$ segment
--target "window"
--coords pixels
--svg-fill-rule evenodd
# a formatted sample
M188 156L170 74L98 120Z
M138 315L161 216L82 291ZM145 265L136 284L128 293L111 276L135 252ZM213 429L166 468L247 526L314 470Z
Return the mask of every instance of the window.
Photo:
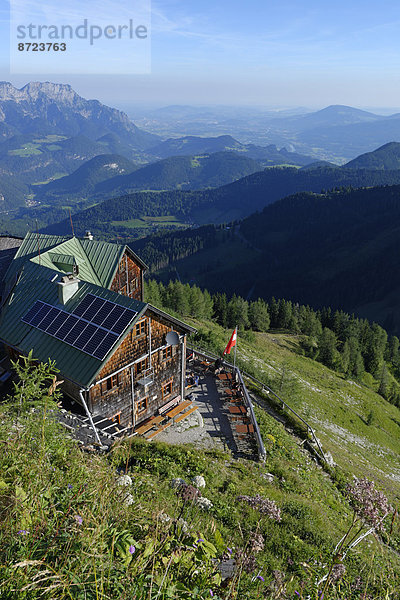
M111 390L117 387L119 383L119 374L116 374L109 377L101 384L101 389L102 393L106 393Z
M119 413L117 414L112 417L111 416L111 421L116 423L120 425L121 421L121 413Z
M147 321L143 320L136 324L135 329L135 336L138 337L144 335L146 332L146 322Z
M135 364L135 369L136 375L143 373L147 368L147 358L146 358Z
M138 414L140 414L147 410L148 402L148 397L146 397L137 401L137 408Z
M124 272L125 264L123 259L122 259L119 264L119 273L120 273Z
M135 278L130 281L130 285L129 286L131 291L136 290L138 286L137 279L138 278Z
M161 353L161 357L163 361L167 361L171 359L172 357L172 346L167 346L166 348L162 349Z
M172 392L173 380L170 380L170 381L163 385L162 388L162 395L163 399L172 394Z

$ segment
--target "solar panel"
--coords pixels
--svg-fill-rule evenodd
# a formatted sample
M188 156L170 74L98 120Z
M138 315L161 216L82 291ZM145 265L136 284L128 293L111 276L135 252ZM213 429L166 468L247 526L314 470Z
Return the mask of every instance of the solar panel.
M75 309L73 313L107 330L120 335L136 316L138 312L131 309L101 298L92 294L88 294L83 300Z
M84 313L92 302L93 302L91 295L89 295L85 297L75 309L73 312L76 316L82 317Z
M64 341L69 344L74 344L85 328L86 328L87 324L85 321L79 319L76 323L65 337Z
M65 341L66 336L68 335L70 331L79 320L79 318L69 314L70 313L65 313L65 320L64 322L54 336L62 341Z
M25 322L56 338L102 361L115 344L121 334L136 316L137 312L93 295L89 293L76 308L72 314L38 300L21 319Z
M60 310L58 310L58 314L53 321L46 329L45 331L50 335L55 335L55 334L61 326L65 320L64 312Z
M75 343L75 347L79 349L83 349L98 329L95 325L91 324L87 324L85 328L81 334L77 339Z
M93 352L93 356L101 360L108 353L109 349L113 347L118 338L117 334L111 333L107 333L99 345L97 349Z
M24 322L29 323L30 323L30 321L36 314L39 309L43 304L42 302L38 301L33 305L27 313L22 319Z
M94 355L94 353L103 340L105 336L105 331L97 327L96 331L84 347L84 351L92 355Z
M37 308L39 309L37 310L35 315L33 316L31 320L31 324L35 326L38 326L42 319L43 319L47 312L47 308L45 304L41 304L43 305Z

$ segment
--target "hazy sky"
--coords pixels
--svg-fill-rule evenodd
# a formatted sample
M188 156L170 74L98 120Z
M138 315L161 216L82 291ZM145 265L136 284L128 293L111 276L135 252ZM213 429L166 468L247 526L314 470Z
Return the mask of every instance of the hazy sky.
M80 75L68 74L12 75L9 69L9 3L0 0L1 33L0 38L0 77L20 87L30 80L48 80L70 83L83 96L99 99L110 104L241 104L321 107L330 104L344 104L366 107L400 107L400 2L396 0L303 0L172 0L152 0L151 73L144 75ZM65 0L61 5L76 9L85 3ZM102 5L113 5L109 0L103 0ZM81 15L95 19L96 15Z

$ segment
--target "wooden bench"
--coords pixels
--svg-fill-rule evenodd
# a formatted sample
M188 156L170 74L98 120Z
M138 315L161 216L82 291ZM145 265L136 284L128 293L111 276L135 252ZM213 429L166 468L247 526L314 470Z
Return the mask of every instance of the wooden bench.
M179 395L177 396L158 409L158 411L160 415L165 413L175 406L175 405L179 403L181 399L181 396Z
M172 421L168 421L168 422L160 427L149 435L146 439L149 440L153 439L156 436L167 428L172 425L173 422Z
M147 421L136 429L134 433L139 434L137 435L142 435L151 429L156 425L160 423L164 418L165 417L159 416L154 416Z
M195 406L191 408L186 412L180 415L175 419L175 423L177 423L181 421L191 414L196 410L197 410L197 406Z

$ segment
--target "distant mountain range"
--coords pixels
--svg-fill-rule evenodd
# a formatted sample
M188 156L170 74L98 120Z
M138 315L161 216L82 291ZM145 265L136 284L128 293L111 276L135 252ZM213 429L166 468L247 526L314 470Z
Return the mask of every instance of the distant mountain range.
M41 190L43 187L46 192L38 196L46 196L54 201L55 198L77 196L83 198L93 193L102 182L109 181L127 176L133 171L138 168L135 164L124 157L117 154L103 154L97 156L86 162L70 175L54 180L39 188Z
M220 187L250 175L254 174L252 178L239 184L239 188L243 187L247 195L246 202L240 201L243 206L240 215L234 215L241 218L273 201L295 192L308 190L317 192L340 185L357 187L369 185L390 184L400 182L397 170L400 166L400 144L390 143L372 153L360 156L343 167L323 162L311 163L299 170L268 169L264 173L262 161L255 161L242 152L230 151L223 151L211 154L187 156L175 156L140 167L117 155L110 158L105 155L90 160L70 175L36 188L36 198L42 202L64 203L66 196L70 202L75 196L80 199L91 197L99 201L102 197L121 196L135 191L158 190L194 190ZM233 194L228 210L234 210L238 186L227 189L228 196ZM231 220L225 215L214 216L214 220ZM375 174L376 170L394 171L383 175ZM111 162L116 164L115 170L104 167ZM277 152L276 147L272 147L271 158ZM198 214L195 222L204 222ZM354 173L354 170L362 170L362 173ZM116 167L121 161L121 169ZM217 192L218 197L224 194Z
M173 157L158 161L142 167L134 164L123 157L116 155L106 155L98 156L85 163L76 171L70 175L56 180L37 188L37 198L42 201L61 203L65 197L71 198L76 196L80 198L89 197L98 198L123 195L135 190L164 190L187 189L201 189L221 186L261 170L264 166L259 162L238 153L225 151L216 153L197 156L183 156ZM114 169L109 168L110 163L115 165Z
M400 114L385 116L347 106L333 105L318 111L307 111L301 108L293 112L264 110L259 108L203 107L185 107L181 112L177 106L149 112L148 117L141 115L138 122L150 130L166 135L177 134L185 135L189 134L204 135L228 133L243 144L253 143L259 146L265 146L272 143L298 153L319 159L342 163L350 160L362 153L369 152L378 147L391 141L400 141Z
M73 196L77 188L72 179L53 187L53 181L61 177L70 175L84 163L99 155L109 154L118 155L135 163L129 170L175 155L191 155L192 165L199 155L235 150L244 158L237 160L238 170L229 165L230 160L221 158L227 168L227 174L218 176L211 167L204 168L204 176L198 175L202 169L197 169L197 175L192 177L183 161L172 161L160 166L158 175L151 167L147 173L138 175L138 181L128 181L128 188L121 187L125 182L116 182L115 193L125 193L132 189L153 189L198 188L221 185L269 165L290 164L300 166L312 163L312 158L277 148L272 145L264 148L253 145L244 145L229 136L205 137L192 136L177 140L163 140L158 136L144 131L136 126L125 113L102 104L96 100L87 100L81 97L68 85L45 82L32 82L19 89L7 82L0 82L0 195L0 211L14 211L19 207L34 205L46 198L51 200L64 185L65 193L71 193L68 185L72 184ZM90 194L94 186L95 174L89 175L90 164L85 172L93 184L82 190L81 195ZM14 185L2 176L16 176L23 185ZM47 190L37 187L46 183L51 183ZM259 166L252 163L252 159L261 161ZM81 176L80 171L75 178L79 181ZM62 200L59 193L56 201ZM106 190L114 190L113 185Z
M284 148L279 150L273 143L267 146L258 146L254 144L243 144L229 135L214 137L208 137L188 136L181 138L171 138L149 149L149 153L159 158L165 158L175 156L183 156L205 154L226 151L235 151L251 158L263 161L267 165L276 165L283 164L300 166L309 164L314 161L311 157L288 151Z
M7 82L0 82L0 136L6 139L18 134L27 135L31 134L43 136L51 134L61 134L69 137L82 136L95 140L110 133L117 135L120 139L134 148L144 150L156 143L157 136L143 131L136 127L126 114L118 110L106 106L95 100L87 100L78 95L70 85L45 82L32 82L19 89Z

